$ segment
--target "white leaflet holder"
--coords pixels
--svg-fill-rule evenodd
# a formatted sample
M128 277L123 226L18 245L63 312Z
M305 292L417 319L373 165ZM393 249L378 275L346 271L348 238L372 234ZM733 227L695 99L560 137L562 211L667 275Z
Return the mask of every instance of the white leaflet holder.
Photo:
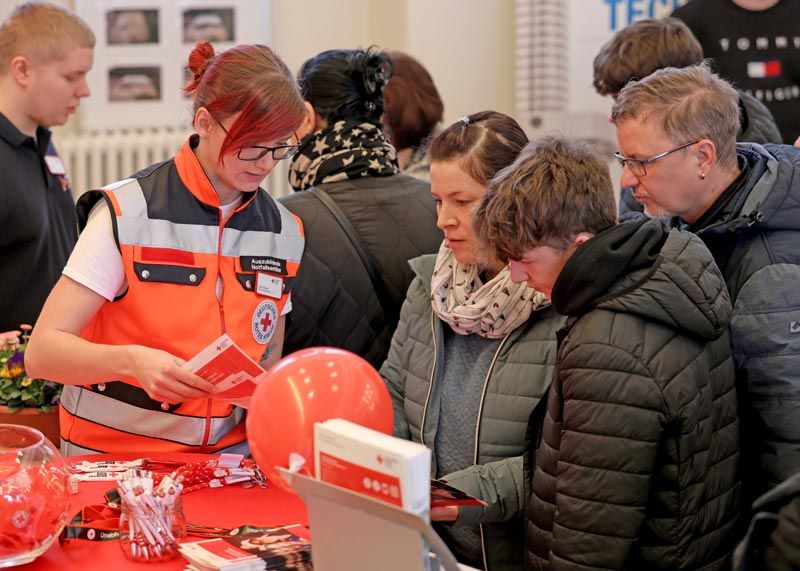
M463 571L469 568L460 565L442 540L424 519L408 511L334 485L277 467L282 476L302 498L307 506L312 534L312 557L314 571L342 571L344 563L349 571L438 571L439 567L426 556L429 550L438 556L440 568L446 571Z

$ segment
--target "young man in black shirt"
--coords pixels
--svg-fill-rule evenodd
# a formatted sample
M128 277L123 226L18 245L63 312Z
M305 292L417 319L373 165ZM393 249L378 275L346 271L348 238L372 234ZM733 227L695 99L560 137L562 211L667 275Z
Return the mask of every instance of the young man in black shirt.
M34 324L51 289L58 279L77 238L77 228L73 202L64 165L53 147L49 127L64 124L76 110L81 99L89 95L86 75L93 63L94 35L87 25L71 11L56 5L32 2L18 6L0 26L0 272L0 331L17 329L21 323Z

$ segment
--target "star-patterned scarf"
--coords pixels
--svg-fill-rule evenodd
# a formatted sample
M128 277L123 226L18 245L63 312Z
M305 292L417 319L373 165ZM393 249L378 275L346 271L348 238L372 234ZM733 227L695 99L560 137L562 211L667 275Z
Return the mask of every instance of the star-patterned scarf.
M525 322L534 310L550 303L544 295L523 283L513 283L507 265L494 277L484 284L480 277L480 268L476 265L459 263L444 242L440 248L435 264L432 279L432 307L435 314L458 334L464 335L475 334L488 339L501 339Z
M399 172L395 148L388 142L380 128L372 123L340 120L328 127L309 135L302 141L300 150L290 164L289 183L296 190L303 190L322 183L365 177L388 176Z

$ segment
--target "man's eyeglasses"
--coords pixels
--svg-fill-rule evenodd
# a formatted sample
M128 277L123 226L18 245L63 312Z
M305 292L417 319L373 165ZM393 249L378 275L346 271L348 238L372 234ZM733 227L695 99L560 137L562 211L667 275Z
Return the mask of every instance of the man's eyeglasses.
M627 165L630 170L635 176L640 177L647 175L646 165L654 162L670 154L700 142L701 139L696 141L685 144L671 150L666 151L646 159L642 160L624 157L619 151L615 152L614 155L623 169Z
M297 154L300 148L300 144L285 144L272 147L254 145L249 147L240 148L237 153L237 157L241 160L246 161L256 161L261 159L269 153L272 153L273 159L277 161L290 158ZM217 118L212 115L214 119L220 126L227 135L228 131ZM294 138L299 140L295 132Z

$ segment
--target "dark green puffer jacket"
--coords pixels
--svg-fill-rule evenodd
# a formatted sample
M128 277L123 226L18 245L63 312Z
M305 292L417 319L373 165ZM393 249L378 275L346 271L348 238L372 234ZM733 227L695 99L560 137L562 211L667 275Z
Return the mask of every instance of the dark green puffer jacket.
M487 509L462 508L456 525L480 523L485 568L490 571L520 570L522 562L524 488L522 458L527 420L551 380L555 358L555 334L565 320L549 306L534 312L529 320L506 337L498 349L485 384L479 415L475 420L476 439L475 466L447 475L442 479L488 502ZM434 447L441 401L443 324L431 311L431 279L436 256L428 255L410 261L416 276L409 288L387 359L381 371L392 396L396 435ZM432 474L436 474L434 450Z
M553 303L558 311L570 317L559 335L557 370L545 406L536 408L528 432L534 455L525 456L530 496L527 509L525 569L671 569L726 569L734 542L739 500L738 465L739 429L733 364L727 330L732 311L724 281L710 253L696 235L676 230L669 232L659 220L637 220L608 229L580 247L567 263L554 286Z

